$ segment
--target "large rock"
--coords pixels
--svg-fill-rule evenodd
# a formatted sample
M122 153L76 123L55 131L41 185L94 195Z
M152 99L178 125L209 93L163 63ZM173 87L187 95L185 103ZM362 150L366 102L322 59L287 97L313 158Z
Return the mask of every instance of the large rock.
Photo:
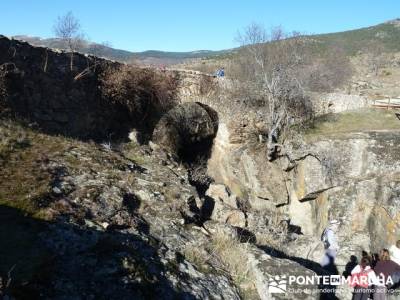
M285 175L280 166L267 161L265 149L260 145L254 145L238 144L233 142L236 136L236 129L229 128L225 123L221 123L213 146L212 154L208 162L208 174L215 179L216 183L220 183L229 187L231 191L241 198L248 199L250 205L252 209L261 211L266 210L274 210L277 205L287 204L289 198L286 183Z
M236 195L230 193L227 189L225 185L221 184L211 184L206 192L206 195L212 198L217 201L217 200L224 203L224 204L228 205L232 208L237 209L238 207L237 203L238 199L237 199Z
M184 160L192 160L199 156L208 155L214 138L217 132L218 126L218 117L216 112L206 105L198 103L184 103L172 109L161 118L154 131L152 140L171 153Z
M319 299L320 295L317 282L306 284L300 284L296 282L289 284L288 280L290 276L306 278L306 277L310 278L315 277L316 273L294 261L287 259L278 259L258 249L253 248L249 248L248 257L250 264L250 269L258 295L261 300L284 299ZM274 283L281 283L277 286L272 284ZM276 293L279 288L280 292Z
M292 222L301 227L303 232L318 239L330 219L339 219L341 223L338 233L340 249L336 262L338 268L342 271L352 255L360 256L363 250L374 253L395 243L400 234L399 220L400 196L399 187L400 177L400 131L382 131L378 132L348 133L338 136L324 137L305 146L298 162L295 172L291 172L292 181L291 194L291 200L288 210ZM307 255L307 248L303 251L299 249L300 255ZM314 155L305 156L306 151Z
M229 193L225 186L221 184L211 184L209 188L206 192L206 196L207 196L213 199L213 210L210 217L213 220L223 223L238 227L246 227L246 217L244 213L239 209L238 204L238 200L236 196Z

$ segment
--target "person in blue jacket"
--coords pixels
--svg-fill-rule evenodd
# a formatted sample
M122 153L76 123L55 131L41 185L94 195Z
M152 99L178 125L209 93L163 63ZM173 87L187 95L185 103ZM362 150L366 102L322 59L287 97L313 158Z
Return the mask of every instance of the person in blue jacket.
M225 75L224 67L223 67L219 69L218 69L216 73L216 77L224 77Z

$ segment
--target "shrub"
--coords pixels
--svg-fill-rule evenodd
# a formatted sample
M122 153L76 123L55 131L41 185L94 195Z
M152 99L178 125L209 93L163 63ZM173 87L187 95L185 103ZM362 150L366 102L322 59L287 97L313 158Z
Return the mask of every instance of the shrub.
M183 252L184 255L187 260L193 264L200 270L204 272L208 272L208 266L210 258L209 254L206 250L202 248L197 245L191 244L187 244Z
M142 126L145 121L146 125L153 127L163 113L167 111L175 105L176 101L175 97L177 88L177 79L171 75L153 70L129 65L122 65L116 68L114 67L107 68L100 76L101 88L103 94L112 102L127 108L135 124L134 125Z
M6 76L6 71L3 67L3 65L1 65L0 68L0 115L5 109L5 100L7 96Z
M213 77L209 76L201 76L199 86L200 94L205 96L214 94L217 90L217 86L216 82Z

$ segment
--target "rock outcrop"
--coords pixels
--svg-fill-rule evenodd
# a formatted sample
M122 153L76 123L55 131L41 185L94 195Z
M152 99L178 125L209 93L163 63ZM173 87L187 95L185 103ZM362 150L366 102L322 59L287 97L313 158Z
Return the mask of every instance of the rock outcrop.
M254 210L264 210L273 209L278 205L287 204L289 198L288 191L286 186L285 173L278 165L265 161L266 152L262 145L253 144L253 146L247 146L245 140L242 144L232 141L236 136L236 132L230 132L226 124L221 123L213 146L212 155L208 163L208 169L209 175L215 179L217 183L222 183L229 187L234 193L240 197L248 199L251 206Z
M344 265L352 254L367 250L374 253L395 243L400 234L399 220L400 216L398 212L400 200L397 188L398 184L400 167L399 161L400 131L378 131L376 132L350 133L336 137L327 137L309 144L307 150L317 156L308 156L298 163L297 174L293 176L294 184L294 192L291 205L296 208L291 209L293 222L298 224L310 234L317 236L327 224L329 218L342 220L339 233L342 249L338 264ZM298 207L302 207L301 214Z
M252 218L262 220L261 216L247 214L240 201L222 186L211 185L208 197L233 211L238 217L220 215L218 205L211 220L203 220L204 225L197 225L198 216L202 214L207 205L189 182L187 171L174 161L148 147L131 144L120 145L119 151L113 151L113 145L100 145L42 134L9 122L0 121L0 135L2 142L0 149L0 222L8 225L6 230L0 230L1 246L0 278L12 268L14 276L11 284L4 293L14 296L47 299L84 298L131 299L148 299L161 297L167 299L240 299L244 293L249 298L274 299L268 292L268 278L285 273L314 275L312 271L297 262L272 255L256 247L254 239L246 236L246 222L252 223ZM314 299L309 295L300 293L296 299ZM235 273L236 266L241 266L242 274ZM234 254L236 247L242 249L239 256ZM27 188L21 190L21 181ZM236 260L234 267L230 262Z
M338 267L343 270L351 255L359 255L361 251L376 252L395 243L400 234L398 210L399 206L398 183L400 167L399 162L400 130L384 130L341 133L319 137L310 142L293 143L289 156L283 156L271 164L265 160L262 144L245 142L231 142L236 131L228 128L225 124L220 124L209 165L208 171L217 183L223 183L235 194L248 200L249 208L248 217L258 211L263 212L263 216L276 215L283 220L290 220L290 224L299 227L303 236L297 236L292 248L290 241L284 251L290 255L297 255L318 262L323 252L320 248L320 235L330 219L340 219L339 240L342 247L337 262ZM262 231L262 226L258 225L246 228L253 232Z
M161 165L162 158L148 154L148 149L126 149L125 155L100 146L31 132L17 126L11 127L0 122L0 136L7 144L7 150L18 142L8 138L16 131L23 136L27 144L8 154L1 149L0 219L3 225L10 226L8 231L1 231L1 249L0 278L15 264L15 275L7 292L14 296L47 299L84 298L95 299L101 298L114 299L145 299L162 297L166 299L240 299L238 290L229 277L219 272L210 265L206 273L185 258L185 247L190 243L206 244L208 236L192 224L186 225L185 216L191 214L193 199L198 198L196 191L188 182L186 171L172 161L165 161ZM20 190L18 195L9 194L9 190L21 184L18 180L25 180L24 184L33 186L32 190ZM7 240L14 240L13 236L33 242L27 249ZM36 160L40 161L41 179L29 175L35 174ZM134 154L137 161L141 160L141 165L126 157ZM25 170L21 173L16 172L19 168ZM20 241L20 245L25 245L25 241ZM17 177L25 175L28 179ZM3 160L3 155L7 155L7 159ZM8 175L8 182L3 181Z

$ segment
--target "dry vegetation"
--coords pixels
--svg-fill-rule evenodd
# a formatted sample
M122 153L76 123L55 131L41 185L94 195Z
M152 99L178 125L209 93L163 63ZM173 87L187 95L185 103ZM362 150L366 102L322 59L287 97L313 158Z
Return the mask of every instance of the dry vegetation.
M0 276L4 275L15 265L15 269L12 275L13 283L17 282L17 289L12 291L18 299L29 299L25 295L31 295L29 290L22 289L26 282L43 279L41 277L50 276L46 266L50 266L52 257L39 237L46 229L48 224L52 224L59 215L67 216L79 223L85 216L85 210L70 204L65 199L69 193L74 193L74 199L87 199L91 202L96 201L96 197L101 193L102 189L121 180L121 173L128 185L132 185L134 181L134 176L122 171L126 163L126 159L117 152L109 151L94 143L86 143L60 136L53 136L44 134L23 126L14 121L0 119L0 218L1 224L8 224L0 227L0 241L3 241L0 248ZM102 182L97 184L83 184L78 188L74 185L58 185L64 176L78 178L83 174L101 174ZM139 149L128 146L130 155L140 159ZM62 193L56 192L55 187L62 189Z
M7 94L6 77L6 72L5 65L0 65L0 116L5 109L5 101Z
M249 243L241 243L236 239L229 236L223 233L218 232L212 236L210 246L210 251L211 255L218 260L223 269L225 269L232 277L237 286L240 286L247 283L250 279L250 268L247 253L247 247L249 247Z
M113 103L126 107L130 111L133 121L140 125L145 120L152 124L158 120L163 113L173 107L176 103L175 94L176 96L177 80L173 76L160 72L151 69L141 68L129 65L122 65L118 68L110 68L103 73L100 79L102 91Z
M11 123L7 124L2 123L0 130L0 138L1 136L0 149L0 204L19 209L35 217L43 218L41 207L45 207L50 196L50 186L51 176L44 167L44 162L47 158L45 153L50 150L56 151L60 147L58 143L46 145L46 140L35 141L46 146L46 150L33 148L30 132Z
M250 265L248 259L248 248L251 245L247 243L242 243L237 239L222 232L217 232L211 236L210 241L204 249L196 245L190 244L187 245L184 251L185 258L187 259L201 270L206 271L211 270L207 267L211 264L218 267L217 271L229 274L238 287L246 287L251 281Z
M22 126L13 121L0 120L0 204L17 209L30 216L38 219L51 220L53 216L51 212L59 199L53 188L61 175L65 173L80 174L85 170L90 170L94 172L104 174L104 178L114 179L124 164L123 159L127 158L134 163L145 161L138 146L131 143L123 145L121 151L125 158L113 151L109 151L94 143L86 143L60 136L53 136L37 132ZM125 177L126 182L134 179ZM86 191L82 187L83 193Z

